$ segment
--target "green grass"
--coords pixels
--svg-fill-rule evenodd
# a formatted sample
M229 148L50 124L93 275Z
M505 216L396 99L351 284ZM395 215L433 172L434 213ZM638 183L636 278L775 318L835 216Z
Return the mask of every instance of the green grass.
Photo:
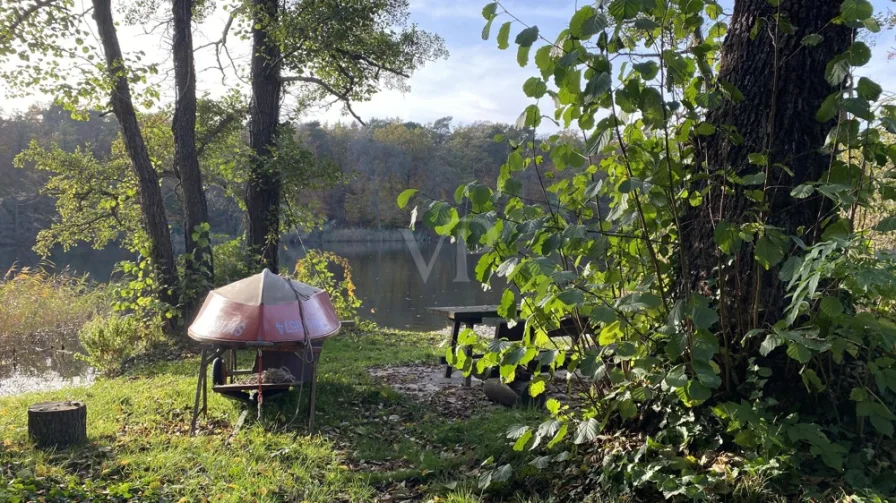
M372 380L365 369L372 366L414 362L435 362L439 335L377 330L374 334L355 331L328 340L321 358L315 432L306 431L304 407L295 423L290 424L298 399L297 394L264 404L262 419L256 421L254 411L231 445L225 445L243 405L209 392L208 416L200 419L199 435L191 438L188 434L198 359L147 365L116 379L101 380L93 386L0 399L0 501L27 501L41 495L52 501L92 500L167 501L295 501L300 502L375 501L382 493L412 494L425 501L476 502L480 492L476 487L476 470L482 461L493 457L499 462L524 461L510 450L503 438L509 425L536 422L542 413L533 410L489 409L464 420L453 419ZM88 404L88 446L52 453L33 448L27 438L26 409L33 402L76 398Z

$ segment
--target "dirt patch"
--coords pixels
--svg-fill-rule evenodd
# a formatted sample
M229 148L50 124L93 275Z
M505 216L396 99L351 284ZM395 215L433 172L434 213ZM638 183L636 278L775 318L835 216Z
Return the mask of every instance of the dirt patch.
M367 369L371 376L397 391L411 396L422 402L432 406L446 417L462 419L469 418L475 411L496 406L486 398L482 389L483 382L476 378L471 378L471 387L463 386L463 375L456 370L450 378L444 377L444 365L411 364L411 365L376 367Z
M470 387L463 386L463 374L456 370L450 378L444 377L444 365L424 364L412 364L369 368L368 373L380 382L389 386L397 391L411 396L422 402L432 406L446 417L462 419L468 418L476 411L486 408L499 406L486 398L483 388L483 380L472 377ZM552 381L546 385L546 398L555 398L574 408L581 406L582 395L586 390L587 386L575 379L568 384L566 372L562 370L557 372Z

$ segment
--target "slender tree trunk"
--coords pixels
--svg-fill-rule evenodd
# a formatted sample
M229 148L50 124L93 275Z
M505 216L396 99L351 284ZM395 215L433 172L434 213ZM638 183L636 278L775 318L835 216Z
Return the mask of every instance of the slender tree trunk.
M173 36L173 53L176 88L176 100L172 128L175 147L175 168L183 189L183 203L185 219L185 249L188 254L193 254L196 259L187 262L185 274L189 277L205 279L206 285L210 285L213 277L212 253L208 233L199 230L200 225L208 222L208 208L201 175L196 144L196 114L197 108L195 67L194 66L192 32L192 16L193 0L173 0L174 31ZM201 300L207 294L207 289L196 292L196 299L189 304L195 304L195 300ZM199 232L201 243L194 239L193 232ZM188 313L192 312L194 306L187 306Z
M178 304L174 290L177 284L177 274L166 215L158 177L148 154L133 104L125 67L111 9L111 0L93 0L94 17L104 50L108 75L112 85L111 100L112 108L121 129L125 146L131 161L131 167L137 177L140 191L140 203L144 226L150 239L150 255L160 287L160 300L173 305Z
M850 29L827 23L839 14L840 0L790 0L780 2L780 14L794 25L794 33L777 30L773 20L778 10L766 0L737 0L723 48L718 80L733 84L745 97L738 103L730 102L710 113L709 119L715 126L732 125L743 138L742 144L734 144L728 136L717 133L698 145L699 157L710 174L729 167L740 176L757 173L766 169L748 162L749 153L765 153L770 159L765 194L768 208L757 215L753 210L757 205L745 197L743 185L724 195L716 186L704 199L704 203L684 219L682 242L688 257L690 272L683 280L694 291L708 293L708 283L721 276L723 330L736 340L752 328L766 327L780 318L786 306L783 286L778 279L777 270L765 271L754 259L753 245L746 243L732 261L724 259L714 241L714 230L721 219L736 225L758 221L781 228L787 235L799 235L810 244L820 235L817 225L827 208L822 198L794 199L789 192L802 182L818 180L829 167L830 156L818 152L834 122L820 123L814 118L824 99L836 89L825 81L825 65L836 55L846 50L851 40ZM814 47L801 47L801 39L814 32L824 36L822 43ZM759 17L766 20L754 39L749 35ZM778 163L788 167L794 175L788 174ZM763 187L751 185L747 190Z
M280 174L268 163L276 138L276 132L279 121L280 100L282 83L280 79L280 50L278 45L269 38L268 29L278 16L278 0L253 0L254 13L253 20L253 53L251 65L252 89L252 101L250 109L250 147L254 155L247 186L246 201L248 220L247 242L251 254L260 257L260 265L278 273L279 223L281 185Z

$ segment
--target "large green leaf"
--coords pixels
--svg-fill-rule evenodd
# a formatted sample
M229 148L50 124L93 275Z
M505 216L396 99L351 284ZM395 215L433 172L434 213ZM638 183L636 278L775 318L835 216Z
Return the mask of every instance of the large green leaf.
M509 21L502 24L496 37L498 48L503 50L509 48L509 37L511 25L511 21Z
M459 217L456 209L444 202L438 201L431 205L429 209L424 213L423 218L424 223L435 230L439 235L447 235L456 226L459 221Z
M522 47L531 47L538 38L539 34L539 30L537 26L531 26L520 31L515 38L515 42Z
M397 200L397 204L399 208L404 209L407 205L411 197L413 197L418 191L418 189L406 189L398 196Z
M641 10L643 6L643 0L613 0L609 7L609 14L619 21L635 18Z
M875 102L880 96L882 92L882 87L872 80L865 77L860 77L856 89L859 96L869 101Z
M755 247L754 254L756 259L764 269L768 270L778 264L784 257L785 250L771 239L767 236L763 236L758 241Z

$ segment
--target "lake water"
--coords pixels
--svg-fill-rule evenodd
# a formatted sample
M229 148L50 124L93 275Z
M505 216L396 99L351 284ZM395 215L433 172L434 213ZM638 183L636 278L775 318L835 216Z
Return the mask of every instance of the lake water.
M444 240L419 244L413 241L351 242L340 242L306 245L308 249L323 249L347 258L351 264L356 293L363 302L359 314L362 319L372 320L385 327L430 330L445 326L445 319L426 313L426 306L496 304L500 299L500 291L484 291L473 275L479 255L465 253L463 248ZM80 247L65 253L58 251L48 258L57 270L67 267L76 272L88 274L97 281L109 281L116 262L133 258L126 251L119 249L94 250L88 247ZM40 265L41 258L28 250L0 249L0 271L4 272L15 263L19 267ZM295 262L305 254L301 243L289 244L281 252L280 261L282 270L294 270Z
M468 254L456 245L445 241L423 244L399 241L379 242L344 242L307 245L309 249L317 248L333 252L347 258L351 264L356 293L363 302L359 312L360 318L374 321L384 327L429 330L444 328L449 321L426 312L426 307L437 306L494 304L500 300L501 291L485 291L473 277L479 255ZM9 341L0 336L0 396L38 388L53 388L92 377L86 365L73 358L72 351L78 349L76 335L34 334L31 341ZM98 281L108 281L117 262L131 258L128 253L118 249L95 250L85 247L50 256L57 270L66 267L76 272L89 274ZM0 249L0 271L4 272L15 263L18 267L39 265L40 259L31 252ZM301 244L287 244L287 248L281 251L281 268L292 270L297 259L305 254Z

